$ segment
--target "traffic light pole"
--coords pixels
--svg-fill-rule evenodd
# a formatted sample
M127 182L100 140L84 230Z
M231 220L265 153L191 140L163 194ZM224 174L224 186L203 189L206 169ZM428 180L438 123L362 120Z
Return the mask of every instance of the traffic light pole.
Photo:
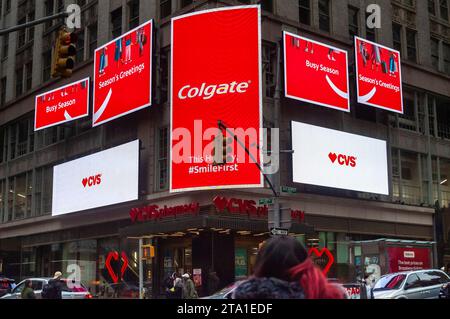
M9 28L1 30L0 31L0 36L2 36L10 33L13 32L28 28L51 21L61 18L67 18L69 14L65 12L63 12L57 14L39 19L23 24L19 25Z

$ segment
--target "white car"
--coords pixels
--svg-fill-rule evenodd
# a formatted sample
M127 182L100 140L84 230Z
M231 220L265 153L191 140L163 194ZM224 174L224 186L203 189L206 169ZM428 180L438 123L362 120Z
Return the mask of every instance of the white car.
M62 287L62 299L91 299L92 296L87 289L83 286L75 288L69 288L67 285L67 280L63 279L62 280L64 283ZM30 278L26 279L32 281L32 287L37 299L41 299L41 293L44 286L48 283L51 278ZM22 280L10 293L9 293L0 298L1 299L21 299L21 293L24 288L26 280Z

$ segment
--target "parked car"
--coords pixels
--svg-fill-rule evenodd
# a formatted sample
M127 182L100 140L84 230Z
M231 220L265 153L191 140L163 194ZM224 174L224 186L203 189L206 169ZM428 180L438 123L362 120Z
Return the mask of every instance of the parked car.
M69 288L67 284L67 280L63 279L62 296L63 299L90 299L93 297L86 288L86 287L81 284L81 287ZM32 282L32 287L35 293L36 298L40 299L41 297L42 288L47 284L51 278L29 278ZM25 285L25 280L17 285L11 292L0 298L3 299L21 299L21 293Z
M15 280L7 278L0 277L0 297L1 297L11 292L14 287L15 281Z
M439 294L442 286L450 281L450 278L447 274L440 270L419 270L421 271L400 272L386 275L381 277L376 283L373 289L373 294L375 299L435 299L439 298Z
M231 299L232 295L234 291L239 285L243 281L238 281L226 287L212 295L207 297L201 298L202 299Z

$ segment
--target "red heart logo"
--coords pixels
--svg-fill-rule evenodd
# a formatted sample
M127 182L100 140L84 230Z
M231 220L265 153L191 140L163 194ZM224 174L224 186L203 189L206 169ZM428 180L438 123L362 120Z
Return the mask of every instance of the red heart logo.
M323 248L320 252L317 248L311 248L308 253L309 256L313 255L313 254L319 258L324 254L328 256L328 262L324 269L323 270L323 274L326 276L334 262L334 257L332 253L327 248Z
M219 212L223 212L226 209L228 202L226 198L223 198L219 196L218 196L213 199L213 202Z
M337 158L337 155L334 153L330 153L329 156L329 157L333 164L336 160Z
M82 181L82 183L84 187L85 189L88 182L88 178L84 178Z
M105 262L105 266L108 271L109 274L114 283L118 283L119 279L119 277L114 271L111 264L112 260L117 261L119 261L119 253L116 251L112 252L110 252L107 257ZM122 258L121 258L123 263L120 272L120 279L123 279L123 276L128 267L128 260L127 256L125 252L120 253Z

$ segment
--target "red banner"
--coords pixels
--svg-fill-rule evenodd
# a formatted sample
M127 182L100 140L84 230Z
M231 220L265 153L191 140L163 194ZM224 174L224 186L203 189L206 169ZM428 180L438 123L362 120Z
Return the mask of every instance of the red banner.
M429 248L417 248L395 247L387 247L388 256L389 260L390 272L398 272L428 269L431 267L430 255L431 251Z
M348 64L347 51L286 32L284 32L285 76L285 93L286 97L331 108L343 111L350 112L348 69Z
M216 188L263 187L262 175L256 164L261 164L260 144L262 116L260 10L259 6L240 6L203 11L177 17L172 20L171 130L172 134L170 192ZM212 157L214 150L213 144L220 130L226 136L238 136L239 143L230 138L233 149L224 165L215 165ZM224 128L219 129L219 121L227 127L235 131L236 135L232 135Z
M150 106L152 99L152 83L151 79L152 73L152 43L153 23L152 20L132 30L120 37L95 50L94 72L93 123L94 127L139 110Z
M89 78L87 78L82 80L40 95L36 96L35 105L35 131L40 130L84 117L89 115Z
M402 81L400 52L361 38L355 37L356 74L357 78L357 91L358 103L364 104L375 107L403 114Z

